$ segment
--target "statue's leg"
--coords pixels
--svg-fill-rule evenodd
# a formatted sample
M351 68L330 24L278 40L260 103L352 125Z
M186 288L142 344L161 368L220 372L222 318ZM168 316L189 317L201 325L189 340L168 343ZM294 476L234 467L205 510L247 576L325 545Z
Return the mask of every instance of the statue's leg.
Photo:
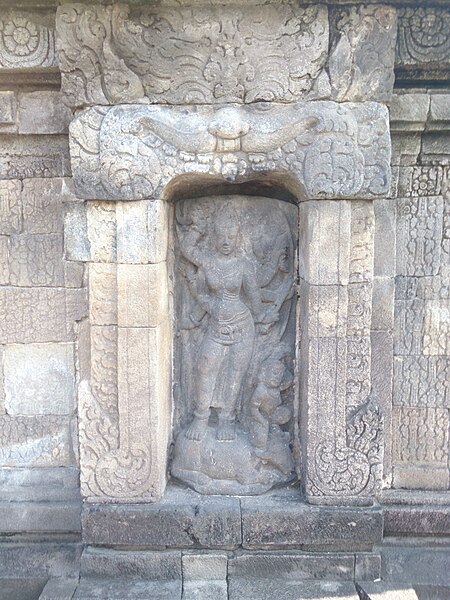
M196 396L194 407L194 418L185 433L186 438L198 441L202 439L206 431L210 414L210 409L213 403L213 396L217 378L219 372L225 355L225 347L210 339L206 339L200 351L193 375L195 379Z
M222 409L219 415L219 421L217 431L217 440L228 441L235 439L235 429L237 406L243 381L249 367L253 351L254 335L254 327L253 322L249 322L245 328L241 341L229 347L229 353L225 380Z

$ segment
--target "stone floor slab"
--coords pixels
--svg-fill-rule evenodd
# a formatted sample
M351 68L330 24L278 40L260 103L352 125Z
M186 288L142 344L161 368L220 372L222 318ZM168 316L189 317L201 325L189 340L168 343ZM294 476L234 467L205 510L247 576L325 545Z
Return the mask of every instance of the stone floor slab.
M182 600L228 600L228 588L226 580L222 581L213 581L188 581L183 583L183 587Z
M229 600L325 600L360 600L353 584L349 582L310 582L286 581L282 579L246 578L231 578L229 582Z
M406 585L382 582L369 582L360 584L361 588L364 593L359 592L361 597L366 600L365 594L369 600L418 600L416 593L411 586Z
M63 578L51 578L47 583L39 597L39 600L72 600L74 594L78 584L78 578L67 579Z
M175 581L152 581L121 579L112 579L86 578L81 580L74 596L74 600L123 600L127 599L132 600L181 600L182 588L181 580Z

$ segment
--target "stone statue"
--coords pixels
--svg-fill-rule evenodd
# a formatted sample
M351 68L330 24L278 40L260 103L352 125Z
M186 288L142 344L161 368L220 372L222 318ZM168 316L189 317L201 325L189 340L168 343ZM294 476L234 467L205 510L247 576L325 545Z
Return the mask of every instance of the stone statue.
M172 474L203 493L258 493L292 477L292 460L289 448L291 409L280 396L290 385L285 385L288 363L292 362L293 320L293 254L292 234L287 217L278 207L279 201L246 197L219 197L178 202L175 209L176 280L175 295L179 343L176 354L176 381L180 406L175 413L180 427L174 451ZM296 207L286 206L285 213L294 212Z

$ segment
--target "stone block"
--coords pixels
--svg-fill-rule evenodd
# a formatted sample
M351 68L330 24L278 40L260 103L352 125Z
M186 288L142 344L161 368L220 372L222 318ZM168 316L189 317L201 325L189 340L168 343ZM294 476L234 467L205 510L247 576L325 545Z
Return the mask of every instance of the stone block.
M22 194L23 211L24 229L26 233L41 234L45 234L49 233L60 234L63 226L63 201L65 198L63 191L63 179L59 178L34 178L34 179L24 179Z
M226 553L188 553L184 552L182 558L183 582L202 581L226 581L228 570L228 557Z
M448 557L449 549L447 544L440 548L420 547L419 544L409 547L402 547L400 552L398 546L394 544L384 544L380 549L382 560L382 581L387 582L402 583L411 585L412 573L414 578L414 584L427 584L439 586L444 586L448 585Z
M347 201L308 201L299 205L299 220L300 228L299 273L301 278L311 284L318 285L347 284L349 280L349 272L351 217L351 203Z
M31 235L11 235L9 249L9 259L10 281L12 285L25 287L34 286L58 287L64 285L63 244L62 234L35 234Z
M79 469L72 467L65 467L57 468L53 467L45 468L31 467L33 468L4 468L0 470L0 496L3 502L65 502L80 500L79 487Z
M392 331L394 324L394 305L395 283L394 278L386 277L375 277L373 281L372 302L372 316L371 327L372 331Z
M29 343L67 341L73 341L73 322L86 315L86 294L84 290L66 290L59 288L22 288L2 287L0 291L0 344L9 343Z
M40 416L16 416L2 415L0 419L0 465L4 467L25 467L32 466L41 467L74 466L74 459L72 446L71 423L67 417L50 415Z
M300 295L302 329L311 336L319 338L328 337L342 337L346 335L348 304L348 291L345 286L337 285L310 285L301 280L300 283Z
M450 479L448 467L438 468L431 466L394 465L393 470L393 484L394 488L440 490L449 490Z
M70 600L72 599L78 584L78 578L51 578L46 584L38 600Z
M32 543L28 542L20 543L9 541L0 543L0 577L18 577L23 576L25 568L28 577L41 577L47 579L51 577L64 577L77 576L79 569L81 550L81 544L77 543L51 542L42 542Z
M118 296L118 322L121 327L155 327L168 318L168 279L166 262L153 265L127 265L119 264L117 268Z
M5 398L4 377L4 346L0 346L0 415L5 414Z
M400 167L399 180L398 196L401 197L437 196L441 195L445 192L446 181L450 168L447 166L434 165L436 166L426 166Z
M46 579L34 578L24 578L2 578L1 582L2 590L2 595L5 600L36 600L40 595L46 583Z
M419 157L419 162L424 165L432 165L441 164L448 165L450 158L450 132L445 128L441 127L438 131L425 131L422 135L422 140L421 151Z
M382 519L380 510L375 508L318 507L304 504L297 493L272 494L256 498L245 498L241 499L243 546L247 548L272 548L281 547L304 548L317 545L350 549L359 544L369 546L380 541L382 533Z
M351 582L338 582L326 581L322 582L296 581L288 581L281 579L276 579L270 580L261 578L257 580L250 578L232 578L229 582L229 600L242 600L250 598L257 600L272 600L275 598L282 600L297 600L300 598L303 600L330 600L338 598L341 600L360 600L355 588Z
M398 93L393 95L390 104L390 118L391 126L392 130L423 131L427 122L430 105L430 95L424 92L422 93Z
M430 118L428 127L434 129L440 129L448 125L450 118L450 94L446 94L430 94Z
M206 598L209 600L228 600L228 586L226 580L220 581L183 581L183 587L182 600L202 600Z
M71 111L63 104L60 91L37 91L35 92L24 92L19 95L18 107L19 123L19 133L26 134L50 134L67 133L69 124L72 117Z
M426 505L430 500L431 491L422 492L426 496L425 500L426 504L417 506L405 505L394 505L384 506L384 534L388 536L448 536L450 533L450 508L445 505ZM394 564L391 567L394 574ZM447 492L442 493L447 497Z
M71 174L70 165L69 146L67 136L63 135L15 136L5 136L0 149L0 179L44 178L65 177Z
M334 21L333 33L335 38L335 45L329 57L329 67L332 92L332 97L340 101L354 101L373 100L382 102L390 99L392 92L394 80L394 64L396 29L396 13L393 8L385 6L359 6L347 8L340 8L333 13Z
M9 270L9 240L8 236L0 236L0 285L7 285L10 283Z
M381 578L381 556L378 554L361 553L355 555L355 573L354 575L355 581L360 582L373 581Z
M426 303L422 329L423 337L423 355L430 356L450 355L450 303L448 298L446 299L437 299Z
M390 585L383 582L368 582L361 584L361 588L366 595L365 597L375 600L420 600L412 586L391 583Z
M7 235L20 232L22 228L22 213L21 190L21 182L18 180L0 180L0 234L5 234Z
M54 17L52 12L42 11L37 12L18 10L14 8L8 8L2 11L0 26L4 33L0 51L0 68L13 69L21 69L37 67L49 67L57 64L55 49Z
M122 600L125 598L133 598L133 600L147 600L151 599L166 600L181 600L182 586L181 580L169 581L154 581L130 579L116 579L114 578L104 579L94 577L90 578L82 578L74 595L73 600Z
M97 262L116 262L117 258L116 244L117 240L116 231L117 227L116 220L116 204L111 202L89 202L87 206L87 232L90 248L90 260Z
M102 5L90 10L103 33L93 39L82 25L87 17L85 7L75 4L58 9L57 24L61 54L62 87L67 103L73 106L99 105L138 102L181 104L188 102L204 104L277 100L292 101L310 95L317 98L316 79L326 77L324 70L328 47L328 12L325 6L257 5L230 6L226 5L144 7L132 13L126 8L120 11ZM216 50L223 43L222 32L229 29L227 36L231 56L242 55L240 62L230 65L227 58ZM151 46L140 47L135 31L139 28L155 43ZM93 60L99 70L98 78L92 71ZM243 46L237 39L252 40ZM108 45L110 52L104 54L103 45ZM206 36L212 43L206 46L203 42ZM120 37L120 45L113 42Z
M308 553L291 552L287 554L280 552L273 552L267 553L259 552L250 554L245 554L231 558L229 562L228 573L230 578L236 577L258 579L262 578L271 579L303 581L304 580L330 580L337 581L342 580L353 581L355 556L350 553L322 553L318 552Z
M110 263L91 263L89 266L89 314L92 325L117 325L118 321L118 296L117 265ZM140 295L144 292L141 288ZM144 301L148 298L145 296Z
M133 546L137 545L155 548L235 548L242 543L239 499L230 497L203 496L176 488L169 488L160 502L149 505L87 505L84 510L82 516L84 542L88 544Z
M17 131L17 125L16 121L17 113L17 103L15 93L11 91L0 91L0 131L5 132L13 132Z
M443 197L434 197L398 198L397 203L397 229L396 233L397 241L396 247L397 267L397 275L421 276L434 275L439 271L441 251L443 215Z
M9 415L36 415L40 414L57 415L70 415L74 409L75 362L73 343L49 343L47 344L15 344L5 346L5 352L4 371L5 375L5 406Z
M399 9L399 16L396 61L397 66L404 65L411 65L417 68L441 63L448 63L449 57L449 42L447 36L440 34L450 21L449 11L445 8L426 5L422 6L414 6Z
M450 600L450 587L446 586L423 585L414 585L414 589L417 595L419 600Z
M395 201L388 199L377 199L373 201L375 220L374 245L374 277L394 277L396 273L396 205Z
M167 202L159 200L149 201L141 201L130 203L120 203L117 207L117 260L121 263L156 263L166 260L168 243L169 219L169 206Z
M392 155L391 164L394 166L399 166L401 167L415 165L417 162L421 150L422 138L420 132L393 132L392 137L392 148L391 146Z
M433 356L406 356L394 358L394 376L393 399L394 405L401 406L425 408L436 408L440 407L448 408L450 403L450 393L448 385L448 370L450 366L450 358L443 356L439 357Z
M80 288L86 286L85 279L85 270L83 264L69 261L64 261L64 283L66 288Z
M119 577L125 579L129 578L159 580L170 580L181 579L182 574L181 551L153 551L121 550L87 547L83 552L81 562L81 576L86 577L112 578Z
M29 502L0 502L0 533L10 535L16 533L39 534L45 534L49 532L56 534L80 533L80 523L81 501L63 502L40 502L31 501Z
M70 261L89 261L91 256L90 241L89 243L88 232L87 209L86 204L73 204L66 206L64 220L64 246L65 258Z

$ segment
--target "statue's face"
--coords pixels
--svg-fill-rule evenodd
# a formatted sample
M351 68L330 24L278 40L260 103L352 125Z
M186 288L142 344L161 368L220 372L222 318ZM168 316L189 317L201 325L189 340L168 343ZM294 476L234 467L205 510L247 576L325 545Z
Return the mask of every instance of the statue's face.
M280 364L275 364L270 367L268 371L267 378L267 383L270 387L277 388L281 385L285 369L283 364L279 363Z
M221 228L219 224L215 228L215 238L216 248L221 254L226 255L233 253L237 245L238 229L235 225L226 225L222 226Z

